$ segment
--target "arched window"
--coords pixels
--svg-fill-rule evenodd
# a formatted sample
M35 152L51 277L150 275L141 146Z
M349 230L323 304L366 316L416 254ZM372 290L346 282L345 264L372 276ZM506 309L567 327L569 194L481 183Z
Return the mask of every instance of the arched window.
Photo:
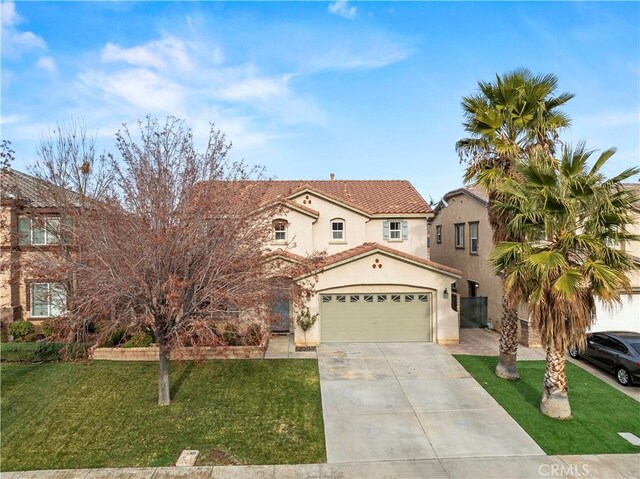
M273 242L287 242L288 233L288 222L283 219L277 219L273 221Z
M336 218L331 220L330 224L331 228L331 241L339 242L346 241L346 223L344 219Z

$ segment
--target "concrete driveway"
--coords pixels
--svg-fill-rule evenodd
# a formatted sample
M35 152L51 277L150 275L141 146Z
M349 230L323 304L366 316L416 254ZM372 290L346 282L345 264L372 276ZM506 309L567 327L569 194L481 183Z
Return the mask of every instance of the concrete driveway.
M317 347L328 463L446 458L541 455L545 454L516 422L501 408L443 347L432 343L327 343Z

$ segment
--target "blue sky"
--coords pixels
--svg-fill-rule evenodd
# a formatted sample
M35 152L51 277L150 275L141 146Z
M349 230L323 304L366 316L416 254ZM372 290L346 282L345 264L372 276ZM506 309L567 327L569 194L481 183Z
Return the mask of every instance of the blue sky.
M577 95L566 107L574 126L563 136L570 143L584 138L590 147L601 149L616 145L618 152L610 162L609 174L640 162L640 3L585 2L497 3L417 2L180 2L2 2L2 138L12 141L17 154L16 168L23 170L34 157L40 135L61 120L82 120L103 147L113 152L113 136L122 123L131 124L146 115L178 115L193 127L197 143L203 144L211 121L233 141L232 158L266 166L269 175L282 179L327 179L332 171L340 179L409 179L426 199L436 199L460 185L462 170L453 145L464 135L460 99L475 90L477 80L491 80L496 75L524 66L536 73L555 73L560 79L560 89Z

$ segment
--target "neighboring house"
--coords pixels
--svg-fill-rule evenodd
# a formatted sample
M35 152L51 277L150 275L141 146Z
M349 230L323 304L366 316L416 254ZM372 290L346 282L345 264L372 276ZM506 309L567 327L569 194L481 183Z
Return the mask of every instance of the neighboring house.
M435 216L429 223L430 247L430 258L434 261L462 270L462 275L456 282L454 289L462 297L487 297L487 306L488 326L499 330L502 310L502 285L500 276L495 274L488 262L489 255L494 247L491 228L488 217L488 198L485 192L475 186L469 186L450 191L435 208ZM630 276L634 295L623 295L621 307L605 308L599 303L597 309L597 319L591 331L616 330L628 330L640 332L640 275L637 271ZM530 324L526 307L522 306L518 311L520 331L520 342L527 346L539 346L539 336L533 329ZM640 242L633 243L621 246L640 261ZM629 225L630 230L640 235L640 224ZM640 185L628 185L639 189ZM640 218L640 207L636 216ZM465 326L463 313L462 325Z
M454 343L458 341L458 315L450 308L449 286L459 278L461 271L427 260L427 219L433 216L432 210L408 181L355 181L333 180L325 181L272 181L267 183L264 203L279 202L285 207L283 213L274 218L270 259L288 262L302 261L306 255L325 250L327 255L313 272L291 279L292 283L313 280L316 293L308 299L306 305L312 314L319 314L319 320L306 335L307 344L332 341L376 342L383 341L433 341L441 343ZM277 308L278 313L294 318L297 312L293 305L284 300ZM291 319L289 324L295 332L297 345L304 343L304 336Z
M63 285L46 277L42 277L25 266L42 252L54 252L60 248L60 241L56 233L59 229L60 211L43 199L41 182L35 178L11 169L2 169L0 173L0 316L2 323L23 319L32 320L37 326L42 320L61 315L66 309L66 291Z
M597 318L596 322L590 330L594 332L603 331L631 331L640 332L640 271L637 270L630 274L630 279L632 291L631 295L623 294L621 298L621 304L610 308L605 307L599 302L596 303L597 307ZM640 241L632 241L620 246L633 257L637 265L640 267ZM633 224L627 226L627 231L640 236L640 201L634 207L635 219ZM635 190L640 196L640 183L629 183L624 186Z
M489 255L494 247L488 215L488 198L485 192L476 187L469 186L456 189L447 193L435 208L435 216L429 223L430 247L430 258L435 261L462 270L462 275L451 288L461 297L461 302L466 298L486 298L486 326L499 330L502 311L502 285L500 277L494 273L488 263ZM521 317L521 329L528 332L528 322ZM466 324L464 316L461 321L463 327L471 324Z

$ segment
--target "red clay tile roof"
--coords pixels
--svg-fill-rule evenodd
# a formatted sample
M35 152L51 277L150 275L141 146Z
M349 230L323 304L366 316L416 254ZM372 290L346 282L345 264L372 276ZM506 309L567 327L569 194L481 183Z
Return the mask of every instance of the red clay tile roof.
M288 199L283 200L283 205L299 209L315 217L316 218L318 218L320 214L318 211L304 205Z
M291 198L308 189L334 200L371 215L382 214L426 214L433 211L408 180L315 180L311 181L303 180L269 180L265 181L247 182L260 185L264 188L263 197L263 206L279 199Z
M463 271L453 268L413 255L374 242L370 242L342 252L334 254L325 258L319 265L320 270L326 267L370 252L379 251L404 258L408 260L422 264L431 268L461 276Z
M59 191L58 196L62 194L67 195L68 200L72 202L77 198L77 194L71 191L55 187L39 179L16 170L9 168L0 168L0 196L2 200L18 200L24 202L27 206L35 208L47 208L59 206L53 203L50 193L55 190Z
M276 258L280 257L295 262L305 262L305 257L296 254L279 248L268 253L264 255L264 259L269 259Z

